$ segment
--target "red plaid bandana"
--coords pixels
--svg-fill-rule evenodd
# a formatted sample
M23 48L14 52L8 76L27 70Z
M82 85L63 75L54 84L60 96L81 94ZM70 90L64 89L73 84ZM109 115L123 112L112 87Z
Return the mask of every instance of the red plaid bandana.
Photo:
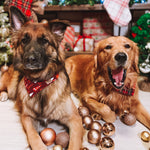
M122 94L125 95L129 96L133 96L135 92L135 86L132 88L123 87L122 89L117 89L115 90Z
M37 93L39 92L47 86L54 82L57 78L58 80L59 75L57 74L56 74L48 80L46 82L46 80L38 82L33 82L28 79L25 77L24 76L24 81L26 89L30 97L32 97Z
M32 19L31 14L31 5L33 0L9 0L9 5L11 5L15 6L21 10L29 19Z

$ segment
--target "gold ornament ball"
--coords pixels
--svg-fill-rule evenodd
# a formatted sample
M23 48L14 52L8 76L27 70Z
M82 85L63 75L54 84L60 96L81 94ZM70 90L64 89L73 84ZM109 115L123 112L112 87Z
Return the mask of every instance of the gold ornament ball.
M62 133L58 133L56 136L56 137L55 141L56 145L60 145L64 148L66 148L68 146L69 140L69 134L66 132L60 132Z
M127 125L130 126L134 124L135 124L136 120L135 114L134 116L132 113L126 113L120 117L120 120Z
M143 131L141 134L141 139L145 142L149 142L150 140L150 133L146 131Z
M53 144L55 140L56 136L56 132L51 128L44 128L46 129L42 130L40 134L41 138L45 144L46 145L48 146Z
M114 150L114 141L109 137L103 137L100 142L101 147L102 149L100 150Z
M95 120L101 120L102 118L100 114L95 112L94 111L91 115L91 117Z
M84 116L82 120L83 126L85 129L90 129L90 127L93 121L91 117L92 116Z
M103 134L107 136L112 136L115 132L115 126L111 123L104 123L103 127L102 128Z
M80 116L85 117L83 116L88 116L89 114L89 109L87 107L81 106L78 108L78 111L80 115Z
M88 142L92 144L96 144L99 143L101 137L100 132L94 129L90 129L92 130L89 130L87 137L88 135Z
M62 146L60 145L55 145L53 148L53 150L63 150Z
M102 125L97 121L93 121L91 125L90 129L94 129L100 132L102 131Z

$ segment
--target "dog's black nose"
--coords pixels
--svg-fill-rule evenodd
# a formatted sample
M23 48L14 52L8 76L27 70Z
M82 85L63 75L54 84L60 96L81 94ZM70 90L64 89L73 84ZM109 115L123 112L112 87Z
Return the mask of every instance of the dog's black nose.
M120 63L124 63L127 59L127 55L125 53L121 52L117 53L115 56L115 60L119 62Z

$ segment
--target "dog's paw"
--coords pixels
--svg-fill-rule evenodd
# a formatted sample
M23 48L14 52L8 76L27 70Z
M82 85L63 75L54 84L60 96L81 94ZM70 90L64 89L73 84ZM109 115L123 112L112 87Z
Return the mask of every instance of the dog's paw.
M0 101L2 101L3 102L8 100L8 93L3 91L3 92L0 93Z
M102 117L104 121L112 123L115 122L116 118L116 115L114 111L109 112L111 113L106 114L103 116Z

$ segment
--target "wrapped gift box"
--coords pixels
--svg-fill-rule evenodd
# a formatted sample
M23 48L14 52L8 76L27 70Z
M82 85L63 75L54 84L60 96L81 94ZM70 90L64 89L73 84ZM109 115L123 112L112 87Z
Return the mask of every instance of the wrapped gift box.
M102 39L109 37L112 33L112 23L110 23L110 19L104 14L100 14L102 15L98 16L98 18L84 18L83 21L83 35L86 36L91 36L94 40L96 46L96 43Z
M74 51L76 52L83 51L87 51L92 52L94 48L94 39L92 37L88 36L82 36L80 35L76 41L74 45Z

